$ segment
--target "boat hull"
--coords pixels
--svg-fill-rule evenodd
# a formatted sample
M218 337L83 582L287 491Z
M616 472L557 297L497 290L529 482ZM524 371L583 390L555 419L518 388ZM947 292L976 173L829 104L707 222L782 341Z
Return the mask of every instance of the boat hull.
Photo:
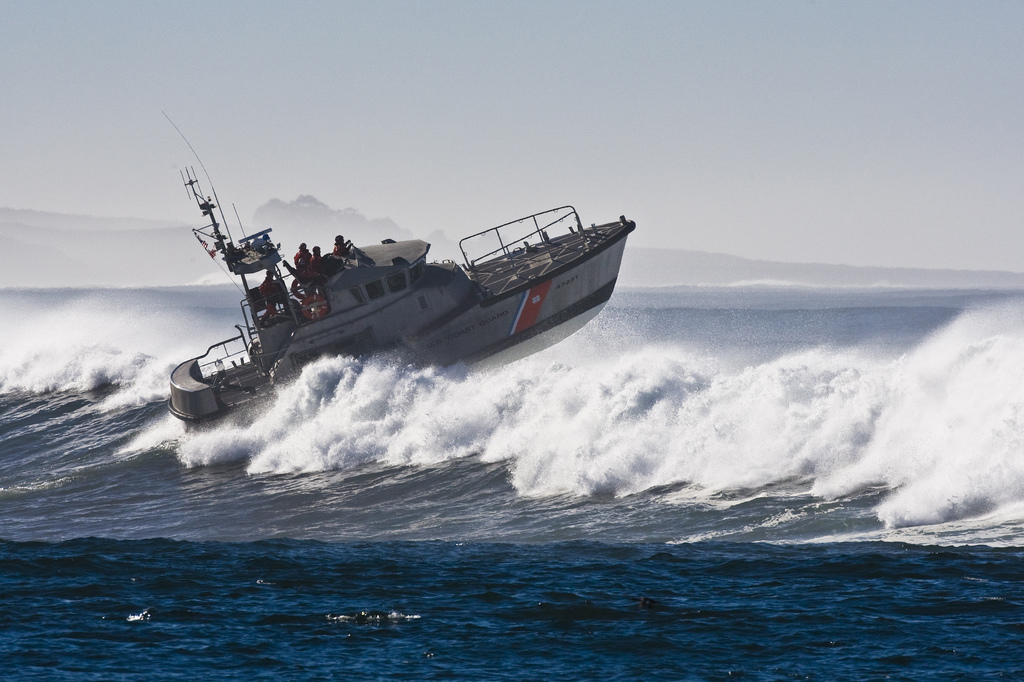
M599 314L607 302L603 302L579 314L565 322L553 327L545 327L538 325L533 328L534 334L530 336L519 339L516 344L509 346L485 356L475 361L474 366L485 368L499 367L522 359L556 345L584 327Z
M569 327L563 336L546 334L592 311L598 310L609 300L614 288L625 244L624 234L621 239L591 257L556 271L553 276L537 281L497 300L488 299L441 327L420 338L406 342L416 356L429 363L446 365L460 361L475 363L496 355L517 359L555 343L582 327L593 315L584 317L581 324ZM513 353L507 351L543 335L545 340L533 342Z

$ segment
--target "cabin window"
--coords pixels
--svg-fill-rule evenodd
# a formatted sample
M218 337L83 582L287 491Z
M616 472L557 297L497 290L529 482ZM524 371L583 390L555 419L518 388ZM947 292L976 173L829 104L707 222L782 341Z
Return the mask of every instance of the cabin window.
M395 293L404 289L407 287L407 282L404 270L390 275L385 279L390 292Z
M362 290L358 287L352 287L347 289L337 290L330 290L330 300L332 309L340 311L350 310L365 304L366 302L366 297Z
M375 299L384 295L385 293L384 287L380 281L372 281L365 284L365 290L370 300Z
M425 267L424 261L421 260L414 265L410 271L411 281L415 282L423 275Z

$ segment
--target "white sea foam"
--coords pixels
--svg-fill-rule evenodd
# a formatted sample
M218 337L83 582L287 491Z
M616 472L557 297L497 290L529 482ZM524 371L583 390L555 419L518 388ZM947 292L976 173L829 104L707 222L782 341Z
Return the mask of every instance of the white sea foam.
M884 483L895 490L878 508L879 517L889 526L930 524L988 513L1024 502L1024 324L1017 309L1004 307L967 314L900 361L887 379L885 398L870 441L858 451L856 461L815 482L814 492L827 496L842 495L870 482Z
M364 611L354 614L326 615L327 620L333 622L365 624L375 625L397 623L413 620L417 620L422 617L417 614L406 615L396 611L386 612Z
M389 464L427 464L476 453L488 460L511 462L514 485L525 495L613 493L623 495L666 483L687 481L708 489L752 487L799 475L810 475L848 454L872 417L874 404L861 394L873 383L860 365L874 367L872 361L817 351L791 356L732 375L719 370L713 360L668 348L646 348L607 362L569 364L536 358L490 372L468 372L463 369L421 369L335 358L310 366L294 384L282 390L274 404L254 426L224 428L192 437L182 446L181 459L190 466L247 457L251 473L323 470L374 461Z
M207 331L208 321L192 312L186 314L187 304L154 291L0 291L0 303L8 314L0 331L0 393L22 392L40 394L63 391L84 392L110 386L116 387L99 405L102 410L116 409L166 399L169 390L167 378L174 364L197 350L197 330L215 339L224 329Z
M662 485L686 482L688 499L797 479L822 499L837 499L880 485L892 491L875 511L890 528L933 523L985 514L1024 504L1024 323L1006 307L968 314L905 356L895 359L823 348L792 354L738 370L722 368L714 358L673 347L646 347L604 358L574 356L573 345L486 373L457 367L417 369L377 360L327 359L309 366L294 383L280 391L272 407L251 427L227 426L184 439L178 457L189 467L230 460L247 460L250 474L346 469L371 462L393 465L424 465L477 453L486 460L508 462L513 486L524 496L613 494L628 495Z
M129 443L120 448L117 454L123 457L133 455L179 441L186 435L186 427L182 421L168 414L164 418L148 425L147 427L137 432Z
M170 419L138 434L129 451L179 439L179 459L188 466L243 460L251 475L345 469L367 464L428 465L477 453L487 461L508 463L511 483L521 496L631 494L661 486L686 482L685 494L666 495L665 503L712 502L718 492L794 481L824 499L844 498L878 486L890 491L875 512L889 528L948 523L965 518L1002 518L1024 507L1024 320L1015 307L993 307L968 313L900 358L880 357L867 349L836 350L825 346L739 367L711 353L645 342L635 329L618 330L602 321L561 345L507 367L482 372L461 367L416 369L381 360L325 359L306 368L255 423L187 435ZM84 391L114 385L99 407L113 409L165 399L170 367L223 336L223 317L238 308L188 309L188 293L161 298L152 292L19 294L0 291L10 318L0 330L0 392Z

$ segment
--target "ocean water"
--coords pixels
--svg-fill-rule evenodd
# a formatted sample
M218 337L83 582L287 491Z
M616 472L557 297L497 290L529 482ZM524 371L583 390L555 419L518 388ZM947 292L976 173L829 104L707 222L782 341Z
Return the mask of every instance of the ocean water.
M600 316L573 337L543 353L497 369L410 367L391 357L324 359L309 366L258 413L189 431L166 413L167 377L174 364L233 334L240 294L232 287L105 290L1 290L5 321L0 328L0 652L6 679L248 678L563 679L1020 679L1024 665L1024 292L760 287L620 289Z

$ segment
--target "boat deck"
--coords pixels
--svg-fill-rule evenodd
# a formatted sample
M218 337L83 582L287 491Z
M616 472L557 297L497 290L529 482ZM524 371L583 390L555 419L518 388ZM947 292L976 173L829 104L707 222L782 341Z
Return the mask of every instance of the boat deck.
M542 280L548 275L577 261L587 260L591 252L617 240L633 229L631 222L617 222L589 227L526 247L520 246L510 250L509 254L481 263L467 270L467 274L485 288L491 296L500 296L523 286L532 281Z
M252 363L248 363L235 367L231 367L224 372L222 377L211 377L217 389L218 398L227 407L232 407L248 401L269 383L268 378L260 374Z

